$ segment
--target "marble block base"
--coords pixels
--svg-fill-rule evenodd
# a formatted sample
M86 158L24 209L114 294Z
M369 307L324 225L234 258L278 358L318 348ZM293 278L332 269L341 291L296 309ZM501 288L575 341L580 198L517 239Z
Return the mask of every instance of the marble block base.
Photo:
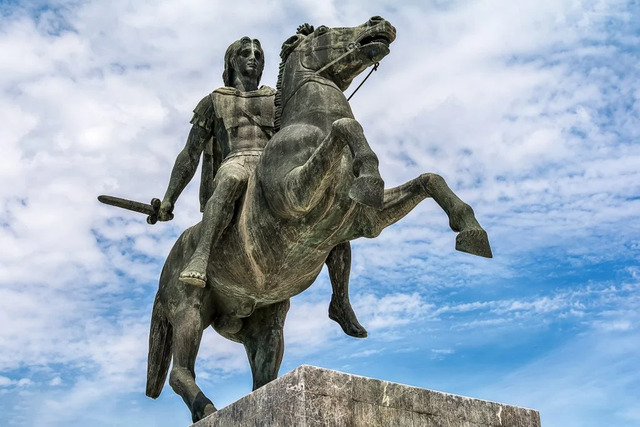
M347 427L353 426L382 427L398 426L461 427L497 426L506 427L540 427L539 413L534 410L486 401L362 377L316 367L303 365L213 414L195 423L194 427L221 427L234 426L307 427L324 426Z

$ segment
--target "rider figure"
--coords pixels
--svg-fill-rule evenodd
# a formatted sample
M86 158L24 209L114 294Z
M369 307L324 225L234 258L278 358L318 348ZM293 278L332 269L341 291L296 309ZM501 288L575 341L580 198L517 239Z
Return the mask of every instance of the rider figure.
M180 274L180 280L195 286L205 286L207 265L211 248L232 219L235 202L243 196L248 179L262 150L273 133L273 102L275 90L267 86L257 87L265 64L259 41L245 37L230 45L225 54L225 67L223 78L226 87L220 88L203 98L194 110L192 128L185 147L177 159L160 210L160 220L166 218L171 211L177 198L195 172L200 156L204 152L203 178L200 191L201 209L204 213L202 230L198 245L187 266ZM224 161L215 172L221 157Z
M267 86L258 87L264 66L264 54L258 40L244 37L230 45L225 54L224 87L216 90L202 99L195 109L191 129L185 146L178 156L172 171L170 181L160 208L159 219L163 221L169 220L177 199L195 173L202 153L203 163L200 199L203 218L198 244L186 267L180 274L179 279L187 284L203 287L207 284L206 271L211 249L231 221L236 203L244 195L249 177L253 172L263 148L273 135L274 105L275 90ZM366 330L359 324L351 307L348 297L349 268L351 260L349 242L344 242L332 250L327 260L333 291L329 312L332 319L337 321L348 335L366 337Z

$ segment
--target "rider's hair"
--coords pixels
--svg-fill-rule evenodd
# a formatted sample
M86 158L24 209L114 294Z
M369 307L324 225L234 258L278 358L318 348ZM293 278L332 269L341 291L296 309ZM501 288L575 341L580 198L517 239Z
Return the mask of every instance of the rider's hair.
M234 42L227 48L224 59L225 65L223 74L222 74L224 85L230 87L232 84L237 65L236 60L238 54L243 47L248 44L253 43L256 48L261 52L263 59L264 57L264 53L258 40L250 38L246 36ZM261 62L262 66L258 75L257 81L259 84L264 67L264 60Z

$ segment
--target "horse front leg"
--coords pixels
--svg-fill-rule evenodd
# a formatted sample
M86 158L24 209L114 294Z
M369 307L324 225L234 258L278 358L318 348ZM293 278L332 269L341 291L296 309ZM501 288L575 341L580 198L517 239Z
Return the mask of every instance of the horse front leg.
M394 188L385 190L383 209L379 211L363 210L361 216L355 219L355 229L357 234L369 237L375 237L385 228L401 219L425 198L430 197L444 210L448 217L450 228L458 234L456 238L456 250L484 257L491 258L492 254L486 231L482 228L475 217L473 209L459 198L448 186L443 178L436 174L426 173L413 180Z
M169 383L175 392L182 397L192 414L193 423L217 411L215 406L203 393L195 381L195 363L204 328L198 308L190 307L176 314L176 320L173 325L173 366L170 374Z
M296 211L306 213L321 199L341 161L344 147L348 145L353 157L353 171L355 178L348 195L356 202L379 209L383 206L384 182L380 176L378 169L378 159L366 140L361 126L355 119L343 118L333 122L329 133L321 142L304 164L293 169L286 177L286 186L287 198Z

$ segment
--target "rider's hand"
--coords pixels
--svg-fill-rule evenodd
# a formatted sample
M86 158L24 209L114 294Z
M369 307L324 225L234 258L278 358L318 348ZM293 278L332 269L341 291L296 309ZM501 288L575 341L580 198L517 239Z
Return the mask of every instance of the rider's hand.
M158 220L161 221L168 221L172 220L174 216L172 212L174 208L174 204L172 202L167 200L163 200L160 206L160 208L158 214Z

